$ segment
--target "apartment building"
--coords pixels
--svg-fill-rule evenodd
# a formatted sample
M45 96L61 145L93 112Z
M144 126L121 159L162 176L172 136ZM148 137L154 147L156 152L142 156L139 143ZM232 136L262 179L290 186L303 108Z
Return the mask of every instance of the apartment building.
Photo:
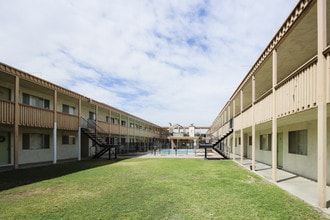
M0 63L0 167L12 167L17 168L27 165L45 163L55 163L66 160L80 160L86 157L101 156L105 153L122 153L134 151L146 151L155 143L166 139L166 130L150 122L125 112L56 85L4 64Z
M277 172L278 168L309 178L318 182L318 199L320 207L326 207L327 200L326 195L326 185L330 183L330 155L329 151L330 143L329 119L330 83L330 2L326 0L299 0L296 6L267 46L215 119L209 129L208 134L223 152L242 162L244 158L250 158L252 162L251 168L255 170L255 162L258 161L272 166L272 179L277 182Z

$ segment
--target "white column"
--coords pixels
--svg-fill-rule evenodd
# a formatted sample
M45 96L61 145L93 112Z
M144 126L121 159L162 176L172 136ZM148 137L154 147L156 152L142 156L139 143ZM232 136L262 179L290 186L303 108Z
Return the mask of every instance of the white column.
M323 52L326 47L327 40L326 31L326 0L317 0L317 30L318 28L317 37L318 60L317 67L317 104L318 108L317 119L317 133L318 143L317 141L318 149L318 203L321 208L326 208L327 204L326 178L327 158L327 114L326 91L326 61Z
M243 126L243 116L242 118L243 112L243 93L242 89L240 93L240 97L241 113L241 124L240 137L241 141L240 146L240 160L242 164L243 162L243 151L244 141Z
M253 74L252 79L252 170L255 171L255 145L256 141L255 132L255 103L254 105L255 99L255 77Z
M57 124L58 123L54 122L53 135L53 148L54 146L53 155L53 164L56 164L57 162Z
M20 84L20 80L18 76L16 76L15 79L15 107L14 130L14 165L15 169L19 168L19 131L20 115L19 94L20 88L19 90Z
M82 113L81 108L81 101L79 98L78 103L78 149L77 151L78 161L82 160L81 159L81 111Z
M54 115L53 120L54 123L53 128L53 164L56 164L57 162L57 92L58 91L54 90L53 99L53 111Z
M233 160L235 160L235 137L236 139L235 134L235 130L233 127L233 133L232 148ZM235 109L236 111L235 104L235 100L233 100L233 117L235 114Z
M225 151L226 155L230 155L229 144L228 145L229 141L229 137L227 137L225 141L226 145L225 143ZM229 122L228 120L229 126L230 129L230 121L234 119L231 118L231 108L229 103L228 108L228 116Z
M273 115L272 113L272 179L275 183L277 180L277 125L276 106L276 92L275 87L277 83L277 52L274 48L273 52L272 57L273 64L272 62L272 99L273 108L272 111Z

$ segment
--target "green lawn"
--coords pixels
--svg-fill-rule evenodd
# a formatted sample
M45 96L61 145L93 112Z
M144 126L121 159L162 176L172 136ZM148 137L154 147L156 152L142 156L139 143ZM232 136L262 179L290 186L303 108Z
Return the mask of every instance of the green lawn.
M132 159L113 161L85 161L11 171L0 173L0 219L320 219L324 218L321 213L256 175L242 168L237 164L231 161L184 159L137 159Z

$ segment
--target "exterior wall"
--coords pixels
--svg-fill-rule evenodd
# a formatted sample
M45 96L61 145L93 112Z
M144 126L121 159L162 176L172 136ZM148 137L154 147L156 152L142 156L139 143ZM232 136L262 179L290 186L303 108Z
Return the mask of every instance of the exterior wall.
M57 134L57 159L60 160L73 159L77 159L78 157L78 139L77 132L67 131L58 131ZM75 138L75 144L62 144L62 135L74 136Z
M51 162L53 159L53 154L54 150L53 139L52 130L48 129L32 128L21 127L19 134L19 164L21 165L26 164L30 164L44 162ZM22 139L23 133L37 133L46 134L50 135L50 147L47 149L23 149L23 141Z
M272 151L265 150L261 150L260 147L260 135L268 134L272 134L271 129L265 129L267 130L257 131L256 132L256 143L255 147L256 151L256 160L266 164L271 165L272 159ZM251 155L252 157L252 152Z
M314 180L317 180L317 124L316 119L312 121L308 121L296 124L292 124L281 128L280 127L279 132L283 132L283 169L302 176L307 177ZM307 142L308 140L307 149L307 155L302 155L287 153L289 152L288 145L289 141L288 132L290 131L301 130L303 129L307 129Z

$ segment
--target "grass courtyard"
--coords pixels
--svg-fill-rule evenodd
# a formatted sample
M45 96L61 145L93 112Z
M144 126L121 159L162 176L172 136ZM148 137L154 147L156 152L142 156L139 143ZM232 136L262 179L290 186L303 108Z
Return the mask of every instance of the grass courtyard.
M231 161L184 159L149 159L135 158L126 160L108 161L100 160L84 161L10 171L0 172L0 219L324 219L323 214L256 175L242 168L237 164Z

